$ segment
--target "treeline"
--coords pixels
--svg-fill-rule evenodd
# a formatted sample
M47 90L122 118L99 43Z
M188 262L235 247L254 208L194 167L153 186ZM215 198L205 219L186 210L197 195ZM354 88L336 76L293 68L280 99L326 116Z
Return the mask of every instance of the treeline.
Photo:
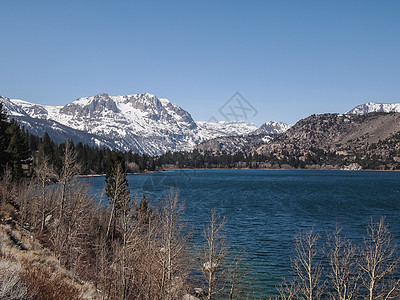
M400 169L400 137L398 133L391 137L373 144L369 144L354 148L350 147L338 152L311 146L305 149L301 148L295 144L286 144L281 147L262 154L253 152L240 151L233 153L222 151L201 151L197 150L176 152L170 152L157 156L142 155L128 151L124 152L98 147L94 147L81 143L75 144L69 142L71 148L77 155L77 160L81 167L81 175L96 174L104 174L109 166L110 158L114 155L122 156L125 161L128 173L137 173L151 171L159 171L170 168L246 168L250 169L267 168L292 168L296 169L319 168L341 168L356 163L361 169L392 170ZM6 165L11 169L13 178L18 180L25 176L29 177L33 175L34 159L39 151L43 151L58 174L61 172L62 158L66 143L58 144L52 141L46 132L43 137L32 135L13 120L8 121L0 102L0 174L5 169Z
M217 152L192 150L191 152L173 152L175 153L168 152L155 158L156 167L163 167L168 166L178 168L258 168L262 162L265 162L268 158L267 156L263 155L242 152L240 151L236 153L229 153L222 151Z
M110 161L113 156L121 156L126 163L129 173L134 173L148 171L154 171L156 168L155 159L144 154L140 155L131 151L126 152L108 149L109 148L94 147L81 143L75 144L68 140L69 147L76 153L77 161L81 167L81 175L98 174L105 174L110 165ZM60 144L53 142L46 133L43 137L38 139L37 147L32 149L34 157L41 148L49 158L51 163L57 171L61 170L62 162L62 158L64 154L64 150L67 142Z

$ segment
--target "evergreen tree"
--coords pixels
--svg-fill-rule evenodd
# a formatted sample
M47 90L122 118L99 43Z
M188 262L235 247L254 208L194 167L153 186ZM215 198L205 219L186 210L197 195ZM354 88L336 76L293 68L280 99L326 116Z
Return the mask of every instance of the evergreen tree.
M8 143L6 151L6 157L10 166L12 170L13 180L20 180L24 175L24 171L23 166L28 167L30 163L30 153L26 137L23 131L19 125L16 121L12 120L9 124L8 128L6 129L6 133L9 137Z
M55 161L55 145L54 143L49 136L47 132L45 132L44 137L43 135L42 141L44 153L46 155L50 158L52 164L56 166Z
M7 142L8 138L6 132L7 126L8 128L7 116L6 112L3 109L3 105L4 104L0 103L0 174L2 174L3 173L7 163L6 151L8 143Z
M140 203L136 208L136 220L143 224L148 224L150 220L151 214L152 216L152 211L148 204L147 199L145 196L143 196Z

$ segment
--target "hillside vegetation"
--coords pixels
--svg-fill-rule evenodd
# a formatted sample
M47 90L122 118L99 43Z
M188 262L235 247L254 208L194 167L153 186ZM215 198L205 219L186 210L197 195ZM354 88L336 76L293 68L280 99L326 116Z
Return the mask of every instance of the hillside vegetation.
M265 163L274 164L287 164L294 167L302 167L343 168L350 165L357 165L361 169L400 169L400 148L399 144L400 122L400 113L371 113L364 115L343 115L333 114L313 115L298 122L287 131L272 141L254 149L255 152L268 157Z

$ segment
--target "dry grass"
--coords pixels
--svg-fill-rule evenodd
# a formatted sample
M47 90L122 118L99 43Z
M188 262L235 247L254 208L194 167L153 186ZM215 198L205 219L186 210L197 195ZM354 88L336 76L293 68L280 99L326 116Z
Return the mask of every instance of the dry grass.
M15 224L13 226L0 224L0 299L20 299L63 300L96 299L96 290L91 283L78 282L70 272L61 267L58 261L49 249L45 248L27 231L22 229L18 230Z
M22 269L20 264L18 262L14 262L3 258L0 262L0 299L10 299L8 300L17 299L26 299L27 295L27 288L25 282L21 278L21 273Z

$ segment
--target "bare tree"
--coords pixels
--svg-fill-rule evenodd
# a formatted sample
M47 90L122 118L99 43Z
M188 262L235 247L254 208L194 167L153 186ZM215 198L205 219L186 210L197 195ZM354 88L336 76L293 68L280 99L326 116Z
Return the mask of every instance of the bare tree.
M96 288L102 300L107 299L110 283L111 281L110 266L112 263L112 257L107 240L106 236L105 231L99 229L95 243L95 255L96 259L94 260L95 266L95 275ZM105 224L106 220L99 220L101 222Z
M111 166L110 170L106 175L107 190L107 194L108 200L111 206L111 211L109 221L108 223L106 236L109 237L111 233L111 240L113 240L116 228L116 220L115 220L120 208L127 202L131 201L129 191L126 171L122 161L118 161L115 165ZM111 228L114 231L110 232Z
M86 230L92 227L93 218L95 213L95 204L90 192L90 186L86 183L75 181L71 189L68 190L67 195L68 199L69 199L64 208L64 216L62 220L55 229L53 227L52 239L54 250L60 261L64 265L70 270L77 272L82 262L82 257L86 256L85 252L88 247L87 244L91 241L87 240L90 233Z
M400 280L390 279L390 275L392 275L398 270L399 258L392 244L392 238L388 228L384 222L383 216L378 223L374 223L372 219L367 229L367 234L368 236L364 243L364 250L362 251L359 265L364 273L362 279L362 284L368 291L368 295L367 299L398 299L399 296Z
M71 246L70 239L74 236L73 232L76 228L76 224L69 222L81 213L83 202L84 204L85 197L90 198L86 192L82 193L81 195L77 195L74 190L76 188L81 189L83 185L73 184L72 189L68 191L68 187L75 180L81 169L81 167L77 159L77 153L73 150L73 145L71 141L66 141L64 148L64 152L62 158L62 164L58 182L60 190L60 200L57 204L58 212L58 217L55 228L52 233L52 240L55 251L59 259L66 259L65 264L69 265L69 253L67 256L63 255L65 249ZM72 197L74 199L69 199L71 202L67 208L67 196ZM67 220L64 220L64 215L66 215L66 211L68 211Z
M37 202L41 200L40 194L38 198L38 191L34 183L34 178L29 180L25 180L19 184L16 194L15 200L18 202L20 214L19 217L20 224L22 224L26 229L30 229L32 224L37 224L38 210L39 207Z
M12 194L13 194L13 188L15 183L12 182L12 171L11 167L7 164L5 168L3 173L0 178L1 179L1 183L0 188L1 188L0 193L1 191L0 200L2 202L10 199Z
M164 202L160 215L159 230L159 240L160 248L158 252L161 269L160 288L162 299L174 299L181 293L183 288L182 283L186 281L185 252L187 247L188 235L185 231L184 223L182 222L181 217L183 210L183 205L179 201L179 192L175 190L171 189L169 195Z
M160 264L159 257L160 245L158 241L158 237L160 225L160 218L153 213L151 211L144 202L147 200L143 199L138 208L137 217L138 223L136 256L135 271L136 278L135 279L136 292L139 298L149 300L160 298L159 286L158 282L161 277L162 271L160 271Z
M279 285L278 284L277 289L280 295L280 299L283 300L291 300L296 299L296 296L298 292L298 288L295 281L288 282L284 281Z
M68 140L65 144L64 153L62 157L62 165L61 172L59 180L61 194L60 195L61 201L59 211L59 222L61 223L62 221L64 210L66 198L66 192L67 184L73 180L77 176L81 170L81 166L78 162L77 153L74 151L72 141Z
M204 232L206 243L204 250L204 261L202 267L202 271L207 284L207 300L211 300L215 296L223 292L226 281L224 269L224 263L228 253L228 248L225 243L225 238L222 232L222 230L227 221L223 218L214 210L212 210L208 227L206 227Z
M50 163L50 158L44 154L43 148L40 148L36 160L36 166L34 170L36 178L40 185L41 189L41 198L39 206L39 212L41 216L40 219L40 232L42 232L45 226L47 216L51 214L52 210L49 211L49 207L47 205L46 191L46 187L56 175L55 174L53 166Z
M332 237L332 241L330 244L329 263L332 271L329 274L332 286L335 292L330 292L331 299L346 300L356 299L359 286L358 286L361 275L361 271L358 266L357 261L357 255L355 247L351 242L341 237L341 232L337 227L336 230Z
M295 241L295 254L293 262L293 267L298 280L298 283L296 288L298 296L301 295L302 299L312 300L315 299L320 299L323 289L320 284L320 282L322 271L322 267L320 263L316 261L317 255L321 252L317 244L320 236L312 231L306 232L300 232Z
M119 204L119 212L116 217L117 228L121 236L121 239L117 245L116 257L118 257L118 265L119 280L121 284L120 290L122 294L119 298L126 300L130 292L130 285L129 283L133 276L133 267L134 259L131 258L135 255L137 239L135 235L137 227L137 223L135 219L135 208L134 203L128 192L127 197L122 198Z
M249 285L249 283L246 284L245 279L249 272L249 268L244 266L244 255L242 251L235 256L229 264L227 268L227 282L229 285L229 299L231 300L235 299L239 299L240 295L240 289L244 289L245 285ZM242 293L243 295L243 290Z
M159 209L153 213L147 206L146 200L142 200L141 204L131 202L119 202L113 219L116 226L116 234L110 247L105 247L103 243L111 243L106 237L104 242L99 241L97 268L99 272L99 284L103 293L103 297L113 299L146 299L150 300L157 299L178 299L185 292L188 266L186 262L187 241L188 237L184 222L182 222L181 217L183 206L179 201L178 192L172 190Z

